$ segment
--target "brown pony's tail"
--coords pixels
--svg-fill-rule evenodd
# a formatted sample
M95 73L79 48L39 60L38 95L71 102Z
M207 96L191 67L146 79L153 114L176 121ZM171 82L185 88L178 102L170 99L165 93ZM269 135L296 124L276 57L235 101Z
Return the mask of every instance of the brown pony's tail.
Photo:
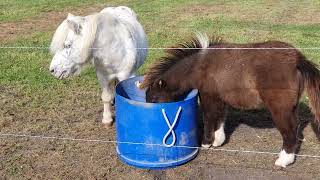
M297 67L301 73L303 78L304 83L309 98L309 102L311 109L311 110L315 117L315 120L313 124L313 128L319 139L320 141L320 72L317 65L314 63L308 60L303 56L299 59L299 61Z

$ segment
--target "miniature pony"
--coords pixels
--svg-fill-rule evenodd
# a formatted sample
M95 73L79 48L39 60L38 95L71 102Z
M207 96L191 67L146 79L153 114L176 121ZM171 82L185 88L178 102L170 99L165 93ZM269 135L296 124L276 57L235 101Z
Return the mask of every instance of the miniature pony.
M113 122L111 110L111 102L114 97L112 83L115 79L121 81L135 75L136 70L143 64L146 58L148 45L146 35L142 26L138 21L136 14L129 7L120 6L118 7L109 7L104 9L99 13L94 14L83 17L69 14L66 20L61 23L57 29L53 37L50 48L51 52L54 56L51 63L50 68L51 73L56 77L60 79L79 74L82 68L92 60L96 70L97 76L102 87L102 100L104 104L104 109L102 123L109 125Z
M309 97L312 112L315 114L316 122L319 126L320 114L320 73L315 64L307 60L305 56L292 46L286 43L277 41L271 41L259 43L247 44L241 44L227 43L215 38L209 38L205 35L200 34L190 42L187 42L176 48L167 50L168 55L153 65L146 74L144 82L139 86L146 89L146 97L148 102L162 102L177 101L182 96L192 89L199 89L201 105L204 113L204 132L202 142L202 146L207 148L220 146L225 142L224 124L227 106L244 109L255 109L265 106L270 110L273 120L283 139L283 146L278 158L275 162L275 166L285 167L294 162L298 142L297 137L297 131L298 125L297 112L299 100L305 87Z

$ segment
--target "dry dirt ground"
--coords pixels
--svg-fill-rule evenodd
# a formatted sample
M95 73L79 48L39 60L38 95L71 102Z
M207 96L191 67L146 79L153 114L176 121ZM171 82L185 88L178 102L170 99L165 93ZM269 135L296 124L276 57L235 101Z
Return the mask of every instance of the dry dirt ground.
M201 150L198 156L193 161L176 168L164 170L145 170L132 167L121 162L117 156L114 143L82 142L63 140L20 138L1 136L0 141L0 173L2 178L33 179L68 179L72 178L83 179L215 179L318 179L320 163L318 158L297 157L296 163L286 169L278 169L273 166L276 155L206 150ZM25 96L23 92L16 91L9 87L0 87L2 92L0 98L0 123L1 133L13 133L89 139L115 140L115 127L109 128L102 127L100 123L101 106L99 100L99 94L93 90L85 93L77 91L77 89L71 89L64 102L45 108L29 108L32 106L29 98ZM279 152L281 144L281 138L277 130L273 127L269 113L265 111L248 111L244 112L232 110L227 119L226 132L230 138L222 148L227 149L264 151L269 152ZM299 154L319 155L320 147L310 127L304 129L305 140L302 145ZM302 122L308 121L312 116L305 112L307 108L302 104L302 112L304 116L300 118Z
M63 140L19 138L0 136L0 179L7 179L319 179L320 159L315 157L298 157L293 165L285 169L277 169L273 165L277 157L276 155L208 150L201 150L198 156L192 161L186 164L172 169L162 170L147 170L135 168L122 163L117 156L115 149L116 145L111 143L87 142L82 142ZM0 127L1 133L13 133L90 139L115 140L115 127L107 128L101 126L100 121L102 108L98 89L93 89L84 92L76 88L70 88L63 101L43 107L32 108L32 100L21 90L14 87L8 87L0 86ZM265 111L241 111L231 110L227 119L226 129L229 139L222 148L227 149L279 152L282 143L280 135L273 125L269 113ZM8 23L0 24L0 28L5 30L0 32L0 40L5 41L12 41L19 35L25 35L35 29L42 30L54 29L53 25L65 18L65 13L51 13L50 17L46 15L39 18L16 23ZM320 155L320 145L308 124L304 131L305 140L302 144L299 154ZM302 103L300 121L309 122L313 117ZM91 8L82 12L92 11ZM36 27L35 24L43 24Z

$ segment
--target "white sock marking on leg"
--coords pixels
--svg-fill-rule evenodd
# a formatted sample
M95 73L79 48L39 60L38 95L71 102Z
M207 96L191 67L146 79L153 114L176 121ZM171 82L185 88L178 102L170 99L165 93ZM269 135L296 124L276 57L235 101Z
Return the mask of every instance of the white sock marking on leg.
M212 146L216 147L220 146L224 143L225 139L224 125L224 121L222 124L221 122L219 129L214 132L215 137Z
M282 150L279 155L279 158L275 161L275 165L277 166L284 167L284 168L288 165L294 162L295 155L293 154L295 153L289 153L289 154L285 152L287 151L283 150Z

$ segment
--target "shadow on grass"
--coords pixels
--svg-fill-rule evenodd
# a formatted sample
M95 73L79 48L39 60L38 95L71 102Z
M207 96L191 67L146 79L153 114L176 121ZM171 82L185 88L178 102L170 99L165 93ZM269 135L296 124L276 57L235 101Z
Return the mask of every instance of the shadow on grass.
M241 124L245 124L253 128L266 129L276 128L273 122L271 114L268 109L252 110L240 110L229 107L226 121L225 126L226 140L224 144L228 143L232 135ZM317 135L318 138L320 138L320 130L314 122L314 117L310 110L309 106L305 103L301 102L299 105L298 124L299 122L298 131L298 139L301 140L304 138L303 131L310 122L313 130ZM200 120L199 124L200 130L200 134L204 133L203 132L203 126L201 108L200 111ZM297 152L299 152L301 142L300 140L298 145Z

